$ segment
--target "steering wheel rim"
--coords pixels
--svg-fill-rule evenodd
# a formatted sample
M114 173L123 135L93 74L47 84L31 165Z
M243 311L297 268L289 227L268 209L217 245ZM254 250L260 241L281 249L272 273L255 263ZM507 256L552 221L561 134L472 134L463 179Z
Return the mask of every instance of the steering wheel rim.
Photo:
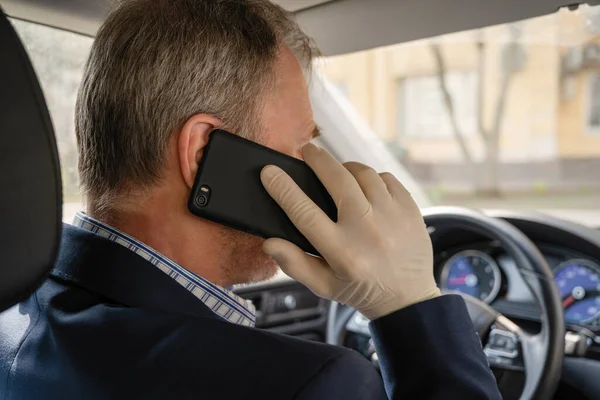
M463 228L500 242L501 245L515 261L519 272L530 289L541 311L542 328L538 334L534 335L525 332L511 321L478 299L472 298L467 303L472 320L479 317L480 331L499 327L515 336L520 345L525 369L525 383L520 399L550 399L556 390L561 374L564 355L564 318L560 295L556 286L552 272L544 257L532 241L515 227L506 221L487 216L477 211L458 207L435 207L422 210L427 227L445 227ZM345 331L346 324L355 313L353 309L342 309L336 303L332 303L329 312L327 331L327 342L339 345ZM344 314L341 318L338 314L340 309ZM435 230L432 234L432 240L435 240Z

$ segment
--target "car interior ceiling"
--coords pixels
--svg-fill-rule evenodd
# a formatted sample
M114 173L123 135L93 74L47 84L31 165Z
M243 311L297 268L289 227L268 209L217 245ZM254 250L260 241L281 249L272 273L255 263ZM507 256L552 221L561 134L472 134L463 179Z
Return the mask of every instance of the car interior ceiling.
M274 0L278 4L295 13L301 26L318 44L324 55L331 56L454 32L510 22L550 14L562 7L580 4L600 4L599 0L529 0L525 2L518 0L497 1L493 0L433 0L423 1L401 0ZM111 4L111 0L0 0L0 5L8 16L93 36L98 28Z

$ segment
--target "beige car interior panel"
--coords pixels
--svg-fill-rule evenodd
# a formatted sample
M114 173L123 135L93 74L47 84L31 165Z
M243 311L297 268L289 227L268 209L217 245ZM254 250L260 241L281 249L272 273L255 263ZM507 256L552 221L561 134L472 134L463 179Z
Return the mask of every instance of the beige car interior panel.
M273 0L297 14L300 24L317 42L325 55L341 54L453 32L519 20L552 13L563 6L586 2L573 0L439 0ZM113 0L0 0L0 5L9 16L94 36ZM587 1L597 4L599 0Z

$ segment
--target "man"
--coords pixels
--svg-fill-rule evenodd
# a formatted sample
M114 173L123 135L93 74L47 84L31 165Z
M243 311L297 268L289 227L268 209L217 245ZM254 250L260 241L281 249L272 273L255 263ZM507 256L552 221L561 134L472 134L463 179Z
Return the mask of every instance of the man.
M418 208L397 179L357 163L339 164L329 154L308 143L318 132L311 113L305 76L316 50L287 13L265 0L128 0L115 7L98 33L84 75L77 105L76 126L80 155L80 174L88 211L77 215L73 226L65 226L59 259L50 279L32 296L0 317L0 328L5 362L0 367L0 392L8 399L214 398L241 399L499 398L496 386L460 296L441 296L433 280L431 244ZM310 257L292 244L277 238L264 240L197 218L187 211L186 204L209 134L216 128L226 129L289 155L304 159L327 187L339 210L337 224L328 219L281 170L269 165L261 173L262 184L324 258ZM277 266L321 296L350 305L372 320L371 329L381 362L384 382L368 361L350 350L317 344L254 329L254 307L225 288L235 284L266 279L275 274Z

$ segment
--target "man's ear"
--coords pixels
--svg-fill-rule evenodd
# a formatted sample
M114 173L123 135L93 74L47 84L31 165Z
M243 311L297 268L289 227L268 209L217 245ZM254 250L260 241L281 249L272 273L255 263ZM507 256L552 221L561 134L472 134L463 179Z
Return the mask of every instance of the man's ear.
M188 119L179 134L178 141L178 153L182 175L188 187L192 188L198 168L198 163L202 157L203 151L208 142L210 132L221 125L221 121L217 118L213 116L205 114L197 114Z

